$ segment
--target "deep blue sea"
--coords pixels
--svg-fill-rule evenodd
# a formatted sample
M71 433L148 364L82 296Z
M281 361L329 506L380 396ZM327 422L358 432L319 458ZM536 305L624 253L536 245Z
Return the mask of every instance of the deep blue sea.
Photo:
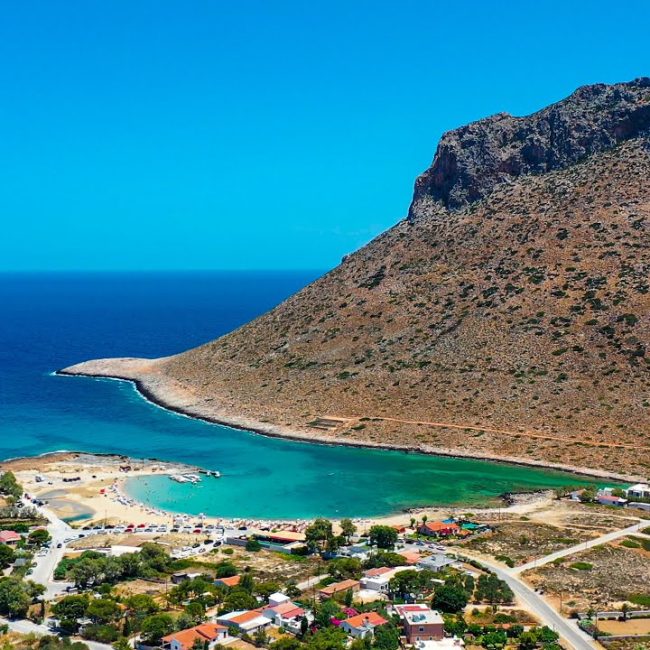
M0 274L0 458L34 455L61 449L119 453L193 463L224 472L224 478L195 486L181 485L160 477L131 482L130 493L157 506L180 511L254 517L365 516L390 513L409 506L482 502L505 491L573 484L577 479L558 473L476 461L299 443L269 438L175 415L144 401L128 383L86 378L52 376L53 371L86 359L115 356L159 357L179 352L224 334L274 306L319 275L315 272L272 272L37 274Z

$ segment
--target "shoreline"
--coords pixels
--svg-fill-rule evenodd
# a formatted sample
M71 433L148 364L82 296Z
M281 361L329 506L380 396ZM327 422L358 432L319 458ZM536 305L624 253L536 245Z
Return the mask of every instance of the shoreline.
M0 462L0 469L13 471L29 495L45 501L56 516L76 527L100 523L122 524L145 521L154 526L180 521L195 521L237 527L243 524L250 529L262 530L266 527L303 530L315 517L263 517L193 513L156 506L131 495L126 488L127 480L160 476L168 477L175 473L183 473L194 466L180 463L162 463L111 453L66 452L48 452L38 457L28 457ZM551 491L547 489L517 493L509 500L505 494L495 498L496 503L453 504L417 506L383 514L367 515L361 514L348 516L355 524L366 529L375 524L390 525L404 525L411 518L425 514L442 517L466 512L469 507L473 512L487 515L497 513L522 514L551 500ZM336 524L346 517L327 517ZM130 466L129 472L123 473L121 467L126 463Z
M301 443L383 450L481 461L542 469L592 478L620 482L638 482L646 479L639 475L621 474L576 466L512 457L499 457L491 454L467 453L441 448L423 446L417 447L357 440L340 440L321 434L308 436L287 428L242 418L222 416L218 417L197 413L174 404L156 394L155 390L146 385L146 381L140 378L105 372L83 370L82 367L96 362L88 361L55 371L53 375L68 377L83 377L127 382L132 385L138 395L154 406L184 417L268 437L289 440ZM97 360L100 362L116 360Z

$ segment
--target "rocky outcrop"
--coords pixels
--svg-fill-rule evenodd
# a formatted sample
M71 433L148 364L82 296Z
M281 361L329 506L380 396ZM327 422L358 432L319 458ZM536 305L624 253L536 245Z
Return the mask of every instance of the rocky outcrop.
M631 82L612 85L599 84L582 87L569 97L527 117L514 117L506 113L501 113L448 132L441 139L431 167L417 179L409 218L416 218L440 207L457 210L484 198L498 186L528 174L538 174L566 168L590 155L607 150L650 129L650 78L644 77Z

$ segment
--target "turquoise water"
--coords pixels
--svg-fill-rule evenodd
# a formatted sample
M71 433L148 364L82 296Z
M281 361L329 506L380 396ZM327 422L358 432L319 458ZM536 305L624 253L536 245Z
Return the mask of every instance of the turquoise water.
M52 376L54 370L85 359L109 356L161 356L178 352L227 332L273 306L317 276L315 272L294 273L58 274L0 275L0 303L4 311L0 324L0 458L32 455L62 449L117 453L191 463L224 472L222 480L207 478L197 486L177 484L162 476L128 482L131 494L156 506L172 510L228 516L283 518L322 516L363 516L384 514L419 505L485 502L501 493L586 482L570 475L492 463L373 450L305 444L270 438L186 418L160 409L141 398L130 384L116 381Z

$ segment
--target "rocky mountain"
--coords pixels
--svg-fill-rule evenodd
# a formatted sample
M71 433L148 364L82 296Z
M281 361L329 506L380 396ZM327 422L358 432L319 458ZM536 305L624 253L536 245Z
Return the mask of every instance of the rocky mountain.
M649 476L650 459L650 78L626 83L583 87L566 99L526 118L497 115L444 134L431 167L418 178L409 216L277 308L232 333L183 354L159 360L107 360L75 366L68 371L134 378L151 397L188 413L281 434L343 442L389 445Z

